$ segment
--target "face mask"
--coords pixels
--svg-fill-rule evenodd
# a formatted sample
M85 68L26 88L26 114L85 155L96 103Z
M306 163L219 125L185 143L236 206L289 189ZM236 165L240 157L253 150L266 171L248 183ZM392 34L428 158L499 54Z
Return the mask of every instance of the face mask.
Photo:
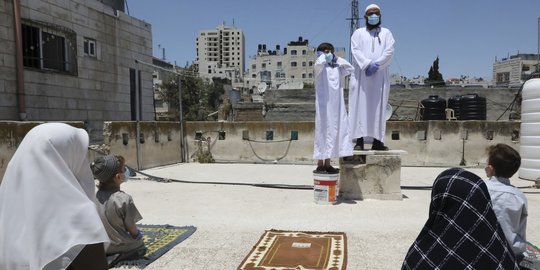
M368 16L368 24L372 25L376 25L378 24L380 20L378 19L380 19L379 15L375 14L371 14L373 15Z
M130 171L126 165L124 175L124 182L127 182L130 177L131 177L130 175Z
M332 62L333 58L333 54L332 53L328 53L326 54L325 55L325 59L328 64L330 64Z

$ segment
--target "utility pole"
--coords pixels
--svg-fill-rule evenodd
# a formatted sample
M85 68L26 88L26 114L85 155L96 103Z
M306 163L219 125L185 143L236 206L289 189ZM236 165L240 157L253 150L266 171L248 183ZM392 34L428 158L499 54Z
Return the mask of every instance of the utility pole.
M358 1L356 0L352 0L351 3L351 17L346 20L350 20L350 32L349 39L357 28L359 28L359 20L358 5ZM352 61L352 54L350 42L349 43L349 61L353 62Z

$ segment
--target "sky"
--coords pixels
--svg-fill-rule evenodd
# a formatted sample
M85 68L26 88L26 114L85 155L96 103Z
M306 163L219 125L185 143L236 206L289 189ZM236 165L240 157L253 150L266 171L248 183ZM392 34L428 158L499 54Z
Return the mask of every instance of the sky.
M460 77L461 75L491 79L493 62L518 53L538 53L538 44L540 8L540 0L385 0L369 2L359 0L360 28L366 24L363 15L367 5L374 3L380 6L382 26L390 29L396 41L394 57L390 70L391 74L397 74L410 78L421 75L426 77L434 60L439 57L439 70L445 79ZM183 66L196 60L196 38L201 30L211 30L222 24L236 27L244 32L247 68L249 64L248 58L256 54L258 44L267 44L267 50L279 44L282 49L291 41L296 41L300 36L308 40L311 48L323 42L330 42L336 47L349 49L350 37L351 0L278 0L270 1L248 0L127 0L127 14L152 24L153 52L154 57L162 58L164 47L166 61Z

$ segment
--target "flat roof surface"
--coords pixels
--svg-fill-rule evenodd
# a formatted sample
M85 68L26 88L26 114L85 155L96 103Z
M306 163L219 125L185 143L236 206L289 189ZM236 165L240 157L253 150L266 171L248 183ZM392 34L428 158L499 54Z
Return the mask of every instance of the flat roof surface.
M183 163L145 170L144 173L165 178L198 182L219 182L211 184L164 182L145 180L131 180L122 185L122 190L130 194L143 217L141 224L168 224L176 226L194 225L197 231L144 269L150 270L186 269L197 270L211 270L236 269L267 229L303 231L320 231L345 232L347 236L348 254L348 269L400 269L406 253L427 220L431 190L423 188L431 186L436 176L447 168L419 167L402 167L401 174L403 200L370 200L341 202L335 205L323 205L314 203L314 190L266 188L233 184L238 183L252 183L299 185L313 185L313 165L268 164L215 164ZM526 240L538 246L540 241L540 189L522 188L529 202L529 213ZM510 179L514 185L519 187L532 186L535 182L518 179L517 175ZM466 168L484 178L484 168Z

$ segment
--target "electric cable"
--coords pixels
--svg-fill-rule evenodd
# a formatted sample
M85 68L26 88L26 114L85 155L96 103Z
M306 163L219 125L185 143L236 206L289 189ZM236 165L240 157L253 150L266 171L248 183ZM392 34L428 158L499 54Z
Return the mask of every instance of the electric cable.
M247 186L263 188L283 189L294 190L313 190L314 185L301 185L279 184L250 183L236 182L203 181L194 181L177 179L167 178L157 176L141 172L127 165L126 166L131 172L135 172L142 175L146 176L147 180L159 182L163 182L170 183L168 182L181 183L192 184L215 185L240 186ZM431 190L433 186L400 186L401 189L406 190ZM516 188L522 189L531 188L535 188L535 184L531 186L522 186ZM104 153L96 149L90 148L89 149L98 153L102 155L107 155ZM535 192L524 192L530 194L540 194Z

